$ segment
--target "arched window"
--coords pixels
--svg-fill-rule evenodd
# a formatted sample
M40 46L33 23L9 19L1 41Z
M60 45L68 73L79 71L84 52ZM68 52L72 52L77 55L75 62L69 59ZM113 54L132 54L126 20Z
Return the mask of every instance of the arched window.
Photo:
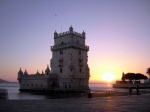
M79 70L79 73L83 72L82 71L81 67Z
M61 56L63 54L63 50L61 50L60 53Z
M79 51L79 55L81 55L81 51Z
M77 40L77 46L79 44L79 40Z
M61 46L65 43L61 42Z
M62 73L62 68L60 68L60 73Z

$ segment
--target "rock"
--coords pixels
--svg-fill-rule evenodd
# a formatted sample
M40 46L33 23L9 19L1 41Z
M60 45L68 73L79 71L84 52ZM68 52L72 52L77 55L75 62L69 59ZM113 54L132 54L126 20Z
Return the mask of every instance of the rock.
M8 93L6 89L0 89L0 99L8 99Z

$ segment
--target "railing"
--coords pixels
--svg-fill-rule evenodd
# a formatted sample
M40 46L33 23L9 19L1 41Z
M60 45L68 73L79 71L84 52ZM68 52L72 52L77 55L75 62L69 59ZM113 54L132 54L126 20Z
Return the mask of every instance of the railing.
M84 45L82 44L78 44L74 42L70 43L70 42L66 43L62 44L64 45L59 44L57 45L51 46L51 50L60 49L58 48L63 48L71 46L77 47L82 49L89 50L89 46Z

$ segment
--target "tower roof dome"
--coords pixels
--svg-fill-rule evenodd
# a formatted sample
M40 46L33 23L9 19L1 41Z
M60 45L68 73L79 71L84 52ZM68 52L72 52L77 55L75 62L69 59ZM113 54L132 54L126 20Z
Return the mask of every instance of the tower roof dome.
M39 75L40 73L38 71L38 69L36 75Z
M84 29L82 33L83 34L85 34Z
M73 31L73 27L71 26L70 25L69 31Z
M56 29L54 33L57 34Z
M28 75L28 74L26 70L26 68L24 74L24 75Z
M46 72L50 72L49 66L47 64L47 67L45 71Z
M20 71L19 69L18 74L23 74L22 70L21 69L20 67Z

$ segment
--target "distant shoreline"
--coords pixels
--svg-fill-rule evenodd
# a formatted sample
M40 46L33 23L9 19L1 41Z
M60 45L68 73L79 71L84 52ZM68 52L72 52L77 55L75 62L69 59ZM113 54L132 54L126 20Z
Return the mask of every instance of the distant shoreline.
M0 78L0 83L19 83L17 82L12 82L1 79Z

